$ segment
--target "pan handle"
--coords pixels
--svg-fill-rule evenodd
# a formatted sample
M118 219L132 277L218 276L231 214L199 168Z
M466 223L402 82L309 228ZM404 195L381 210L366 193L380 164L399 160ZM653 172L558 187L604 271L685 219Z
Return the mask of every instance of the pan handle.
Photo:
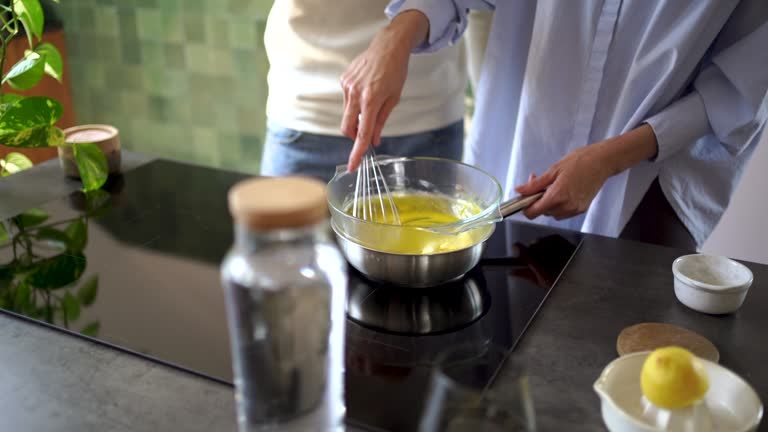
M525 209L539 199L545 192L540 192L532 195L523 196L519 196L504 202L500 206L500 212L503 218L505 218Z
M520 196L504 202L498 207L498 213L494 212L490 215L468 223L460 223L443 227L425 227L420 229L446 235L456 235L478 227L495 223L526 208L540 198L545 192L540 192L535 194L526 196Z

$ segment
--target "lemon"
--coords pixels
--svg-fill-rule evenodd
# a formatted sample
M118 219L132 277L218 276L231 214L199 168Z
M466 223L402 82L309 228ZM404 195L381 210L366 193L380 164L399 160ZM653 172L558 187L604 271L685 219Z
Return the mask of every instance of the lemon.
M643 365L641 373L641 387L643 395L652 403L657 406L668 409L676 409L686 407L703 398L709 387L709 383L704 366L692 353L685 349L674 346L657 349L647 357Z

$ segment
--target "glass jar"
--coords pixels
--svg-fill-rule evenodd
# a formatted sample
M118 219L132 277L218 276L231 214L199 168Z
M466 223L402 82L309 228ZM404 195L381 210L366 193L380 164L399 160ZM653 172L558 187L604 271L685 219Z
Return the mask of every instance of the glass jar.
M324 185L312 179L290 178L248 179L230 190L229 203L235 222L235 243L222 264L222 279L225 295L232 352L239 431L284 429L307 430L341 430L343 426L343 377L344 331L347 277L345 261L330 238Z

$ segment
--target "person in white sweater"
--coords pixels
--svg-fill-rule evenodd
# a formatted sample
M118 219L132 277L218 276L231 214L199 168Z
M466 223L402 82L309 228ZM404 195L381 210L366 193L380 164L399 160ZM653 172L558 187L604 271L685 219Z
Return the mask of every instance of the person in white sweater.
M389 0L275 0L268 18L264 41L270 65L268 77L267 132L260 174L269 176L295 174L308 175L329 181L338 165L345 165L354 142L342 134L340 127L344 111L344 96L340 81L341 75L357 56L367 48L377 31L388 23L384 10ZM393 109L385 126L372 139L380 144L376 153L399 156L433 156L461 160L464 134L463 119L465 110L464 97L468 79L463 43L436 53L412 58L408 66L408 78L404 85L399 104Z

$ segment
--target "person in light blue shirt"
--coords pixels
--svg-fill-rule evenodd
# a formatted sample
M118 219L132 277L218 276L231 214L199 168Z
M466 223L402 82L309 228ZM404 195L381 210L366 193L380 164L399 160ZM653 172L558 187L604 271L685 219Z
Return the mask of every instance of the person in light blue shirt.
M386 10L392 20L340 78L346 94L343 130L357 139L350 156L348 168L356 168L372 130L385 120L380 108L398 95L411 52L432 52L457 41L466 27L468 8L496 9L483 66L466 161L484 168L500 180L506 197L546 190L542 198L526 210L525 215L537 223L615 237L625 237L688 248L700 247L718 223L760 138L768 117L768 1L762 0L579 0L396 0ZM368 95L365 100L355 99L358 94Z

